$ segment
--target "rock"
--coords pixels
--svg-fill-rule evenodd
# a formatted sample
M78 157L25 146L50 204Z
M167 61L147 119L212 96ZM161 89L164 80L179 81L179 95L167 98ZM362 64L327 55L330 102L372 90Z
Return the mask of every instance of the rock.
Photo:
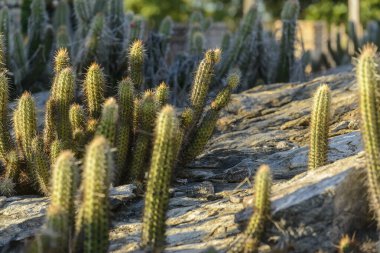
M222 117L218 122L217 131L202 154L191 165L180 169L182 178L176 178L176 183L171 190L172 195L167 214L167 243L166 252L201 252L212 246L218 252L224 252L244 228L253 210L252 178L260 165L265 163L271 167L274 180L272 192L272 217L260 246L260 252L316 252L321 249L327 252L335 252L335 246L343 234L355 234L363 252L375 252L376 231L365 196L364 179L365 163L359 130L357 95L357 89L352 72L346 72L328 76L320 77L305 83L274 84L257 87L233 96L231 104L222 113ZM19 196L14 198L0 198L0 250L7 251L21 248L26 238L33 236L38 230L42 222L47 202L45 198ZM126 185L111 190L112 217L112 227L110 231L110 252L139 252L143 199L134 194L135 185ZM332 115L331 120L328 159L328 165L312 171L307 171L310 114L313 92L322 83L327 83L332 91Z

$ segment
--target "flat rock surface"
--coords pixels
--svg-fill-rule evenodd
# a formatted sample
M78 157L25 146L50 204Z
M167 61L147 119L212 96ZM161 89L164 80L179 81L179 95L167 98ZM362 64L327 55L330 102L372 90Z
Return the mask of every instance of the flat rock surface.
M355 234L363 252L375 252L375 225L369 212L365 194L365 160L362 150L357 100L357 88L352 72L346 72L314 79L306 83L276 84L257 87L234 96L218 123L217 131L200 157L186 168L179 168L181 177L171 191L172 195L167 216L167 252L201 252L211 246L223 253L243 229L252 212L254 193L250 184L258 166L265 163L271 167L274 180L272 192L272 215L260 248L260 252L316 252L321 249L327 252L334 252L341 236L345 234ZM5 252L17 251L25 240L36 233L43 221L44 212L48 202L45 198L19 196L11 198L0 197L0 248ZM138 251L141 231L141 215L143 207L143 200L135 191L136 186L128 185L111 189L112 226L110 233L110 252L129 252ZM312 103L312 96L318 86L326 82L332 90L332 108L330 130L328 165L313 171L307 171L307 166L310 114Z

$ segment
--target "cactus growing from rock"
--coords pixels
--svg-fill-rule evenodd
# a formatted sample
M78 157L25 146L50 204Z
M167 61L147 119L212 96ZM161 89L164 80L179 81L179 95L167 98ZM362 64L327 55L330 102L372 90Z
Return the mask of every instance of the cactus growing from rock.
M361 123L361 130L363 137L364 147L366 152L368 187L370 201L372 208L376 215L378 223L378 227L380 227L380 115L378 110L380 103L378 95L380 92L380 74L379 67L380 61L376 46L371 44L364 46L356 64L356 76L359 88Z
M326 164L327 160L328 144L328 131L329 127L330 107L331 99L330 90L327 84L324 84L319 87L314 96L314 103L311 118L310 143L309 155L308 168L310 170L315 169Z
M270 168L266 165L262 165L257 172L255 178L255 192L254 213L250 219L246 228L243 234L239 236L232 246L226 251L229 253L256 252L265 227L265 223L270 215L270 205L271 207L270 199L272 179Z
M165 244L165 219L169 198L169 189L173 167L176 157L176 145L178 135L179 125L178 121L176 117L174 108L170 106L165 106L158 115L155 130L155 139L153 147L152 159L149 173L147 189L145 200L145 205L143 217L142 240L142 245L146 250L156 252L161 252Z
M108 193L113 170L113 163L111 155L110 146L106 138L102 136L97 136L89 145L86 150L84 161L83 179L82 183L83 195L81 204L76 221L76 247L81 252L89 253L92 252L107 252L109 242L108 240L109 218L109 204Z
M295 63L294 56L296 37L296 29L298 16L300 8L299 1L297 0L287 0L283 8L281 15L283 25L280 49L280 59L278 63L276 82L287 82L290 80L290 76L293 69L294 61Z

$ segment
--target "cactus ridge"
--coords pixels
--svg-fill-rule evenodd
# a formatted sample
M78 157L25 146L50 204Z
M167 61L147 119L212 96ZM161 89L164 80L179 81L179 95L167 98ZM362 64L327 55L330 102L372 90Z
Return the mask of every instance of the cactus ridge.
M309 161L308 168L313 169L317 168L326 164L327 160L328 144L328 134L329 122L331 97L330 92L328 85L324 84L319 87L314 97L314 102L311 121L310 146L309 157Z

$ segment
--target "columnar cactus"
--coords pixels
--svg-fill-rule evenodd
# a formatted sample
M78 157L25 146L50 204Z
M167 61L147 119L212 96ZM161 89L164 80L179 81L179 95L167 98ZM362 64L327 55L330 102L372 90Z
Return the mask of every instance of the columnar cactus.
M89 145L86 150L84 161L83 179L81 188L83 189L82 198L82 203L80 207L76 221L76 247L79 252L89 253L94 252L104 253L107 252L109 242L108 240L109 218L109 199L108 199L111 174L114 169L111 154L110 146L107 140L102 136L97 136Z
M173 27L173 21L171 17L169 16L167 16L161 21L159 29L159 34L163 35L161 36L169 37L171 36Z
M376 46L371 44L364 46L361 54L358 59L356 66L356 76L359 89L361 122L362 126L361 129L364 146L366 152L368 187L370 200L372 208L376 215L378 223L378 227L380 227L380 113L378 109L380 105L378 94L380 93L380 73L379 68L380 60Z
M192 136L188 140L188 144L185 146L183 156L182 162L186 163L192 160L202 152L204 148L211 136L213 132L217 122L219 115L220 110L224 108L228 103L233 90L234 90L239 83L240 79L240 75L238 73L234 73L229 76L227 82L227 86L221 90L211 104L211 108L207 112L201 122ZM188 121L187 117L191 117L191 115L182 114L183 124L187 125L186 121Z
M70 121L69 116L70 107L73 102L74 98L75 86L75 81L74 74L71 68L66 68L60 72L56 81L54 91L52 95L52 99L54 100L55 107L57 115L57 123L56 127L57 133L57 137L64 142L64 146L69 145L72 138Z
M55 121L55 104L53 99L49 98L46 103L45 108L45 119L44 124L43 139L45 151L47 151L50 149L50 145L57 137L55 127L56 122Z
M84 91L86 99L88 112L90 117L96 119L100 117L101 111L101 107L104 101L105 83L105 78L103 72L101 68L97 63L93 63L88 70L85 78L84 85Z
M143 88L144 80L144 49L143 42L140 40L136 40L131 46L129 50L128 59L129 59L128 74L132 81L135 86L136 90L140 90Z
M115 146L115 142L117 125L118 115L118 105L115 99L114 98L110 98L105 101L105 102L103 106L101 118L97 128L96 134L99 135L103 135L108 141L112 148L113 147Z
M159 107L161 107L168 103L169 99L169 89L168 85L164 82L162 82L155 90L155 96L156 102Z
M51 165L55 164L56 161L59 155L64 148L63 142L57 139L50 144L50 163Z
M37 134L37 130L36 107L35 102L30 93L26 91L21 97L18 102L17 108L14 112L13 122L16 139L19 149L22 153L25 158L30 161L32 155L30 147L32 146L32 142L34 138Z
M76 165L76 161L74 155L71 151L63 151L58 157L53 169L50 204L47 210L46 220L46 228L50 235L49 241L50 247L55 249L55 252L68 252L72 234L74 231L74 225L75 211L74 204L79 178L79 170ZM42 236L49 235L47 234Z
M281 43L280 50L280 59L278 63L277 75L276 82L288 82L290 79L290 75L292 71L295 60L294 57L295 46L296 36L296 28L298 16L300 8L299 1L297 0L287 0L284 6L281 14L283 26L282 31Z
M45 195L49 195L50 193L49 185L50 173L50 165L49 160L44 151L43 146L42 140L37 136L32 140L31 146L27 148L31 150L30 167L32 170L32 174L38 186L39 191L43 193Z
M142 240L142 245L146 250L154 252L162 252L165 244L165 219L169 198L169 189L173 167L176 157L176 138L178 137L179 125L178 121L176 117L174 108L170 106L165 106L158 115L155 130L155 139L153 149L151 165L149 172L147 190L145 200L145 205L143 217Z
M151 143L151 135L153 131L156 116L157 108L153 92L148 90L145 93L143 98L141 102L140 109L137 109L138 111L137 121L138 123L136 131L136 141L134 146L133 153L132 162L130 172L130 180L139 180L143 179L144 174L146 171L145 166L149 159L149 147Z
M256 252L265 227L265 223L270 215L270 199L272 179L270 168L266 165L262 165L257 172L255 179L255 192L254 213L250 219L248 225L246 229L242 235L238 236L237 240L230 247L227 252L230 253ZM251 249L248 251L245 249L247 248Z
M194 79L190 98L191 104L194 110L194 120L197 121L200 117L203 111L205 105L210 83L212 79L215 65L220 61L221 53L219 49L214 50L210 50L205 53L205 57L200 63Z
M0 160L4 162L6 160L7 154L10 148L10 135L8 129L9 125L8 116L8 107L9 93L9 89L8 80L5 72L0 72Z
M314 103L311 118L310 143L309 157L308 166L309 170L315 169L326 164L327 160L328 144L328 131L329 127L330 107L330 101L331 99L330 90L327 84L322 84L324 85L320 86L314 96Z
M128 35L129 43L130 45L137 41L142 39L143 33L143 29L144 21L142 17L138 16L134 16L131 22L130 21L129 32L129 37Z

